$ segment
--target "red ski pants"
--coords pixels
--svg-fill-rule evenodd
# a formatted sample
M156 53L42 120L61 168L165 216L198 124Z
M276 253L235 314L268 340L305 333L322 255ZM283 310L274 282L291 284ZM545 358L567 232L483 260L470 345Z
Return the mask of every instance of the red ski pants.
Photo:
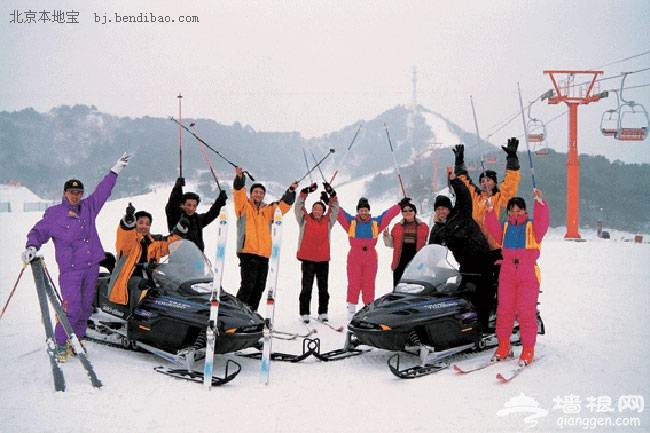
M359 295L361 291L362 299L365 306L374 300L375 292L375 281L377 272L378 260L377 253L374 248L364 247L368 249L358 248L354 248L350 250L347 256L347 276L348 280L347 297L347 302L358 305Z
M539 291L539 281L536 271L536 264L516 264L504 259L502 264L499 278L498 297L498 302L496 314L496 335L499 340L509 340L516 316L518 320L522 345L526 347L534 347L537 333L536 308Z

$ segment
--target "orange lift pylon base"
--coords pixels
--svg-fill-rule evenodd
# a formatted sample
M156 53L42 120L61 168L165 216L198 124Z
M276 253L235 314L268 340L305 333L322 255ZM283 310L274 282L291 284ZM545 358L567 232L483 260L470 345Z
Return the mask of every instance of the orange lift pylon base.
M569 128L567 158L566 197L566 232L564 238L568 240L577 240L581 239L579 232L579 164L578 141L578 105L587 104L600 100L600 95L593 95L592 92L597 76L604 71L566 70L546 70L542 72L549 75L555 90L555 95L548 99L548 104L556 104L562 102L568 105L569 117ZM594 75L583 94L571 95L572 85L567 85L566 89L562 89L555 78L555 74L565 74L572 78L576 75Z

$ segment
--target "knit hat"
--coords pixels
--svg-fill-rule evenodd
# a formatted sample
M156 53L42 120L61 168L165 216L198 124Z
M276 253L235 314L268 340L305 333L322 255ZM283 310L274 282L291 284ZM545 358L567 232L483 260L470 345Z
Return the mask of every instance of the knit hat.
M139 211L134 214L134 215L136 222L139 218L143 217L147 217L151 223L152 221L152 216L149 212L143 211Z
M436 210L439 206L445 207L451 211L452 207L451 201L449 197L442 195L440 195L436 197L434 204L434 210Z
M361 197L356 208L357 212L360 208L366 208L369 210L370 210L370 206L367 198L363 197Z
M188 199L195 200L197 201L197 204L200 203L200 198L198 194L194 192L187 192L182 195L181 203L185 203Z
M486 170L479 175L479 182L485 177L486 177L493 180L496 184L497 182L497 176L495 171L491 170Z
M70 179L64 183L64 191L79 191L83 192L84 190L84 186L82 182L77 179Z
M253 189L258 188L262 189L264 192L265 193L266 193L266 189L264 185L261 183L256 182L251 185L249 192L252 193Z

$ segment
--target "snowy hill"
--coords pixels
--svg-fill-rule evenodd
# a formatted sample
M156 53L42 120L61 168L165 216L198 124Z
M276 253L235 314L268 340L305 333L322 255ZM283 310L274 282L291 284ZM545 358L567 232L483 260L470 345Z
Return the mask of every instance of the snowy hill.
M544 239L540 263L542 270L541 310L548 332L537 340L538 361L509 385L496 384L494 368L458 377L450 369L416 380L400 380L391 375L385 363L392 353L377 349L358 357L326 364L312 359L296 364L273 362L269 386L258 384L259 361L227 355L242 364L242 373L232 382L208 393L199 385L168 378L152 370L163 362L153 356L87 343L89 357L104 385L99 391L91 387L80 365L74 359L64 365L68 391L55 394L44 344L44 335L30 268L26 268L1 323L0 424L2 433L42 432L103 433L107 431L132 432L351 432L367 433L390 432L581 432L593 420L596 432L649 432L650 412L625 401L650 398L648 364L650 329L646 309L650 302L650 243L615 242L624 235L617 232L609 242L587 234L587 243L563 242L563 231L555 228ZM275 316L277 329L303 331L303 325L298 321L299 263L296 259L297 225L291 212L286 219ZM0 302L4 305L21 269L20 256L28 229L42 216L40 212L0 213L3 246L0 274ZM162 187L155 193L110 201L97 219L105 250L114 250L115 227L128 202L154 213L152 232L165 232L163 209L169 189ZM349 244L339 225L333 229L333 259L330 266L330 317L333 324L344 324L346 283L345 259ZM525 421L529 413L503 411L507 403L523 394L548 412L535 427ZM231 223L223 287L233 294L239 286L239 270L233 248L234 227ZM379 266L376 297L391 290L390 250L378 242ZM342 206L351 213L365 188L359 181L337 188ZM323 351L341 347L345 336L316 324ZM291 353L301 352L301 341L274 341L274 350ZM41 250L55 281L57 272L51 241ZM210 226L205 230L206 252L215 249L215 231ZM589 398L597 398L603 408L609 399L612 412L597 411ZM393 204L371 200L373 215ZM571 413L561 401L580 406L580 413ZM223 374L224 357L216 357L217 374ZM267 195L277 197L283 192L274 188ZM311 312L316 308L315 290Z

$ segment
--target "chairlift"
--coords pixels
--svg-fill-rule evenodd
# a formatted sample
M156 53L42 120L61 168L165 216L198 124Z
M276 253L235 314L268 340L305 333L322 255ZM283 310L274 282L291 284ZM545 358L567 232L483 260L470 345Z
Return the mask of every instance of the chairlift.
M642 141L647 138L650 121L648 114L643 105L635 102L625 100L623 96L624 82L628 74L624 72L619 91L619 97L622 102L618 109L618 118L617 131L614 138L621 141Z
M477 166L474 164L469 164L468 167L468 171L473 172L477 171Z
M532 103L528 105L528 120L526 128L527 132L527 139L529 143L540 143L544 141L546 137L546 127L544 123L540 120L532 117L530 113L531 109Z
M614 138L621 141L642 141L646 139L648 135L648 127L650 122L648 118L648 113L641 104L630 102L619 107L618 127Z
M542 156L540 157L547 156L549 153L549 149L548 147L544 147L544 148L535 149L534 152L536 156Z
M601 133L605 136L615 136L618 131L619 112L620 104L620 100L619 95L617 90L612 90L603 92L602 96L608 96L610 91L616 93L617 103L617 107L614 109L607 110L602 114L600 126Z

